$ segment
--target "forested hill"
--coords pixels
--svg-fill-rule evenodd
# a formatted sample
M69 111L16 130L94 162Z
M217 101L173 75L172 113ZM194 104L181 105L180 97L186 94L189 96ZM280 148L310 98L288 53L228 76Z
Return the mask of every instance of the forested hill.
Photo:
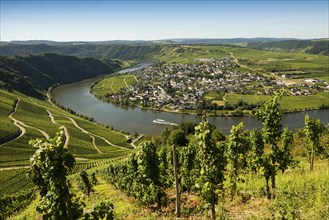
M255 42L249 43L248 42L247 47L257 49L267 50L274 51L295 52L301 53L318 54L329 56L329 39L324 39L322 40L286 40L282 41L264 42Z
M81 57L88 57L103 58L112 59L135 60L148 60L152 54L159 52L163 46L157 45L106 45L96 44L98 45L90 44L51 45L47 44L38 44L34 45L30 44L23 45L10 43L11 44L2 44L0 47L0 55L25 55L39 53L55 53L65 55L71 55Z
M58 83L68 83L96 76L102 74L107 74L112 73L116 70L121 68L123 64L119 61L115 60L101 60L93 58L79 58L72 56L70 56L46 53L47 54L43 54L24 56L0 56L0 87L9 91L13 89L17 90L27 95L38 97L42 97L42 91L46 90L51 86Z
M260 38L251 39L238 38L234 39L177 39L158 41L147 41L143 42L137 41L132 41L129 45L129 41L91 42L49 42L45 41L1 42L0 49L0 55L26 55L40 53L55 53L65 55L69 55L81 57L89 57L113 59L132 60L151 60L157 55L161 55L166 48L171 45L187 45L224 45L226 44L242 46L250 48L274 51L291 52L315 54L325 55L329 56L329 39L306 40L290 39Z

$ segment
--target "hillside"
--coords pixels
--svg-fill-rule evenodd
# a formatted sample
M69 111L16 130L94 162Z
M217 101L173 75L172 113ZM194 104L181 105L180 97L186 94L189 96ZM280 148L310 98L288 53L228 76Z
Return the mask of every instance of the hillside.
M46 44L13 44L11 43L6 45L2 45L0 55L25 55L39 53L55 53L65 55L71 55L81 57L89 57L102 58L113 59L136 60L143 60L150 59L151 55L157 52L162 48L158 45L137 45L129 44L131 45L103 44L87 44L81 43L61 44L57 45L53 44L52 45Z
M286 40L282 41L262 42L252 42L247 44L247 47L257 49L267 50L272 51L295 52L302 53L315 54L319 54L329 56L329 41L328 39L324 39L322 40Z
M26 55L40 53L55 53L65 55L69 55L81 57L88 57L114 59L133 60L152 60L156 56L160 56L166 48L173 46L196 45L234 45L257 49L284 52L290 52L316 54L329 55L329 40L304 40L292 39L270 38L234 38L230 39L169 39L153 41L114 41L92 42L64 42L42 41L25 41L1 42L0 49L0 55Z
M0 87L9 91L14 89L30 96L41 97L42 90L46 90L51 86L58 83L60 84L73 82L87 78L93 77L102 74L109 74L122 67L123 64L119 61L107 60L100 60L92 58L79 58L72 56L68 56L46 53L48 54L43 54L24 56L16 56L12 57L2 56L0 58Z

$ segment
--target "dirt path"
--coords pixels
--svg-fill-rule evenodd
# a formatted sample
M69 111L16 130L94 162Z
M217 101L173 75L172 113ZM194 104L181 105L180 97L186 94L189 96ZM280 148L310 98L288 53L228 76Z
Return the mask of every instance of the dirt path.
M43 130L40 129L26 124L24 122L20 121L17 120L19 124L25 127L33 129L38 131L47 139L51 138L50 137L48 133Z
M47 109L45 110L47 111L52 123L57 125L61 127L60 128L64 131L65 138L64 147L67 148L68 148L69 141L70 137L68 130L65 126L61 125L55 121L55 119L52 113Z
M131 143L131 144L136 150L137 146L135 145L135 141L136 142L141 139L144 135L145 134L142 134Z
M124 147L114 144L113 143L109 141L105 138L99 135L95 134L91 132L89 132L79 126L74 119L68 116L60 115L54 115L56 116L65 117L72 121L74 125L75 126L79 129L81 130L82 129L88 133L88 134L101 139L107 143L108 145L116 147L123 149L127 149L128 148ZM50 104L59 109L61 109L53 103L52 103L50 99L50 95L51 94L47 93L47 97ZM95 145L97 149L101 152L97 147L96 145ZM112 83L111 86L111 88L113 91L112 87ZM124 136L128 139L126 135Z
M117 91L113 89L113 86L114 80L112 80L111 85L111 89L113 92L117 92Z
M13 115L16 112L18 104L20 100L18 97L18 100L16 104L15 105L14 110L8 117L12 120L14 125L19 128L21 132L19 136L16 138L14 138L14 139L7 142L6 143L10 142L11 141L15 140L21 137L26 133L26 129L18 123L20 122L14 118Z
M10 167L0 167L0 171L7 170L22 169L30 168L30 166L12 166Z
M123 78L126 88L130 88L129 87L126 81L126 76L124 76L124 80Z
M21 121L14 118L13 115L16 111L19 103L21 99L17 98L18 101L17 102L14 110L13 113L12 113L8 116L12 121L13 119L13 124L18 127L19 127L22 132L20 136L18 138L25 134L26 133L26 129L24 128L30 128L38 131L47 139L49 139L50 138L47 132L45 132L45 131L35 127L28 125L25 123Z
M96 145L95 141L95 137L92 135L93 134L89 132L84 129L78 125L74 119L70 117L65 117L67 118L72 122L74 126L80 130L82 132L89 135L91 139L92 144L93 146L99 154L102 154L103 152L99 150L99 149Z
M127 149L126 147L123 147L112 143L102 136L96 134L88 131L78 125L76 121L72 118L68 116L56 115L54 116L57 116L64 117L69 119L73 124L76 128L77 128L82 132L89 135L89 136L93 136L93 138L97 137L105 141L105 142L111 146L118 147L118 148ZM101 153L102 153L95 144L94 146L97 151Z

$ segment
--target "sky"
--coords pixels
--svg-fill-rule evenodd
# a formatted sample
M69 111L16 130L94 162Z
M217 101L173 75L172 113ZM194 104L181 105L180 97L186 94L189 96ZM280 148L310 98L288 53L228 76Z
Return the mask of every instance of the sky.
M329 38L328 0L306 0L302 1L296 0L289 1L279 0L274 1L268 0L261 1L237 0L226 1L222 0L203 1L173 0L150 0L146 1L138 0L123 0L119 1L109 0L93 1L83 0L67 1L61 0L57 1L37 0L39 1L0 0L0 32L2 41L23 40L85 41L126 40L155 40L179 38L244 38L267 37L311 39L318 38Z

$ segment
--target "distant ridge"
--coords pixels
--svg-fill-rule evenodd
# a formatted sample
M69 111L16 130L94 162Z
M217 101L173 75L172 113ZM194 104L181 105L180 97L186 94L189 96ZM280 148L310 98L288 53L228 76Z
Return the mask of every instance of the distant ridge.
M252 42L247 44L246 46L250 48L266 50L273 51L296 52L300 53L319 54L329 56L329 39L318 39L314 40L289 40L270 42Z
M115 44L126 45L140 45L163 44L243 44L255 42L271 42L287 40L299 40L294 38L272 38L260 37L258 38L174 38L170 39L150 40L119 40L97 41L69 41L61 42L57 41L43 40L9 41L0 41L0 45L16 44L17 45L35 45L39 44L54 45L71 45L80 44L103 45L111 45Z
M148 60L155 54L160 52L163 46L168 45L178 45L182 44L193 45L233 45L257 49L274 51L293 52L314 54L329 55L329 39L317 39L307 40L287 38L213 38L177 38L175 39L169 39L149 41L138 40L132 41L125 40L99 41L90 42L86 41L81 41L61 42L41 40L0 42L0 55L24 55L40 53L56 53L66 55L71 55L81 57L90 57L116 59L133 60Z

